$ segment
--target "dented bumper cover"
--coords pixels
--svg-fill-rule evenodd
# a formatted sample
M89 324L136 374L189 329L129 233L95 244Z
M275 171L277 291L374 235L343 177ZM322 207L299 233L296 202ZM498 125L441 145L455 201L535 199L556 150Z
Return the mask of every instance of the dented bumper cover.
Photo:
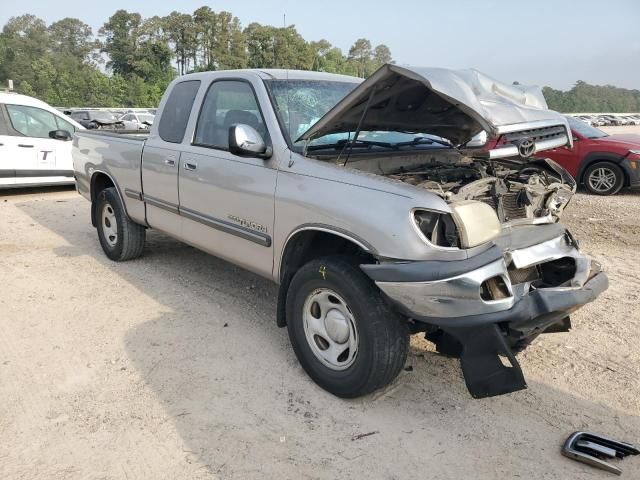
M511 392L527 387L513 352L513 347L559 324L568 325L568 317L574 311L593 300L608 287L608 279L598 264L581 253L571 235L558 223L541 230L519 230L514 234L508 233L493 246L477 256L461 261L450 262L430 261L362 265L365 272L392 301L403 314L417 321L437 327L455 338L462 346L461 362L467 385L472 395L477 398ZM496 291L482 287L497 279L501 286ZM504 366L498 356L507 357L512 367ZM535 274L546 271L548 279L535 278ZM487 298L487 291L498 292L497 298ZM556 281L558 285L547 286L550 281Z

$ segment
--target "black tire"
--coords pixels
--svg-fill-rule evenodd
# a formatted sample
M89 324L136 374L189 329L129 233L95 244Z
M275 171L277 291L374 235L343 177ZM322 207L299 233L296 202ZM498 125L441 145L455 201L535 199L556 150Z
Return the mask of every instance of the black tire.
M587 191L592 194L604 196L617 194L622 189L625 179L623 170L617 164L610 162L597 162L588 166L583 175L583 183ZM598 183L599 180L607 178L612 179L605 184Z
M360 268L346 257L334 256L310 261L296 272L289 286L286 303L288 333L296 356L307 374L320 386L334 395L345 398L352 398L362 396L388 384L396 377L405 364L409 343L409 331L407 322L390 308L373 282L362 272ZM304 312L309 300L313 300L315 293L332 291L344 302L353 319L349 324L355 329L357 341L356 353L348 366L341 370L327 366L317 355L320 345L316 340L316 346L312 346L307 336L306 323ZM325 311L323 325L327 324L327 316Z
M96 201L96 223L99 240L103 250L107 257L115 261L125 261L141 256L144 246L146 231L144 227L132 221L127 215L115 187L110 187L99 192ZM112 228L115 219L116 229Z

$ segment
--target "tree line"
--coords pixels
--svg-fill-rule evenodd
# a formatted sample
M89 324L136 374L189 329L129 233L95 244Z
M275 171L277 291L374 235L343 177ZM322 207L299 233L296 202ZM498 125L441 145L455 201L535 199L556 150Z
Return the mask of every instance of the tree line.
M239 19L226 11L216 12L204 5L190 14L175 11L164 17L143 18L139 13L117 10L104 24L95 35L90 26L76 18L65 18L48 25L41 19L29 14L11 18L4 26L0 35L0 86L5 86L11 78L18 92L37 97L53 105L64 106L139 107L157 106L166 87L176 76L191 72L240 68L281 68L323 71L365 77L383 64L394 61L387 45L373 46L367 38L357 39L346 54L326 40L306 41L293 25L278 27L253 23L243 27Z
M616 112L623 113L640 112L640 90L635 89L631 90L608 85L602 86L592 85L580 80L569 91L561 91L547 87L543 87L543 93L547 101L549 108L566 113L579 113Z
M244 28L239 19L228 11L217 12L204 5L190 14L175 11L164 17L143 18L139 13L118 10L104 23L95 36L90 26L76 18L65 18L48 25L41 19L29 14L11 18L4 26L0 35L0 86L6 86L7 80L13 79L18 92L37 97L53 105L61 106L150 107L157 105L168 83L178 75L198 71L244 68L284 68L321 71L366 77L383 64L394 61L387 45L374 46L365 38L357 39L346 54L325 39L310 41L303 38L293 25L277 27L253 22ZM607 86L595 86L579 80L572 89L565 91L544 87L543 91L550 108L564 112L640 112L640 91Z

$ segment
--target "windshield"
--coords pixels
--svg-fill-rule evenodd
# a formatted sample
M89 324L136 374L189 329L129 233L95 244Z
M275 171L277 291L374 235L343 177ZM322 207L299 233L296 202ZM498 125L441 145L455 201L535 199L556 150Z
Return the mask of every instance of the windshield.
M574 118L570 116L566 117L571 128L580 135L587 138L599 138L609 136L604 131L595 128L590 125L579 119Z
M354 82L321 81L313 80L268 80L264 81L271 94L275 108L283 127L283 133L294 150L301 151L305 147L304 142L295 141L359 84ZM441 146L451 146L448 141L436 136L418 132L382 131L361 131L358 136L356 146L370 148L395 148L420 145L428 145L437 144ZM349 140L353 139L355 132L340 132L319 137L312 140L306 146L309 150L316 150L335 147L342 148Z
M320 81L314 80L269 80L265 82L270 92L274 103L274 107L282 123L284 133L290 144L302 148L302 142L295 143L296 139L307 130L359 84L352 82Z

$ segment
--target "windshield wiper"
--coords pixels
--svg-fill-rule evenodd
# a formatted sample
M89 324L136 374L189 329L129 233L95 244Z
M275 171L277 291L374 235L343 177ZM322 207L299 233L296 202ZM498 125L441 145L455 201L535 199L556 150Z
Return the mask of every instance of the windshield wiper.
M363 147L370 148L374 146L386 148L398 149L397 144L393 143L385 142L362 140L355 140L355 141L344 139L337 142L329 144L311 145L307 147L308 151L328 149L332 149L341 150L348 144L353 144L354 147Z
M413 139L413 140L405 142L395 143L395 145L400 146L408 146L424 144L437 144L445 146L453 149L453 145L449 141L445 140L440 140L435 138L418 136Z
M361 140L359 139L354 141L345 139L340 140L336 143L316 145L311 145L306 148L310 151L328 149L333 149L340 150L348 144L353 144L353 147L364 147L369 149L372 147L377 147L388 148L398 150L403 147L408 147L422 145L436 144L445 146L449 148L453 148L452 144L446 141L427 137L416 137L410 141L402 142L385 142L369 140Z

